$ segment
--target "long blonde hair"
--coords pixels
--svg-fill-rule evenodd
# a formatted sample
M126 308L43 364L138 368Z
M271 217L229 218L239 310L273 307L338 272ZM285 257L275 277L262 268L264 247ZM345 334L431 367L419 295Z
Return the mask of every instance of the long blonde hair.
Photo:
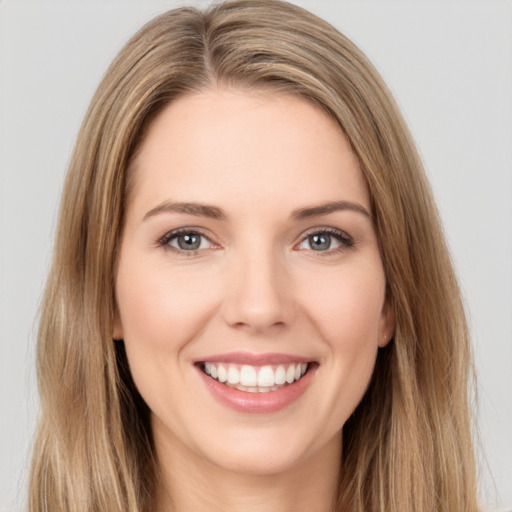
M109 68L92 101L77 140L63 192L53 260L42 306L37 359L42 412L33 456L29 505L31 512L56 511L149 512L158 475L146 407L132 382L122 344L112 341L112 324L116 309L114 281L117 250L130 178L129 165L150 121L162 107L182 95L218 85L271 90L303 97L319 106L340 124L361 164L371 194L374 217L391 300L396 312L396 330L393 341L379 352L376 367L368 391L344 427L339 498L336 510L359 512L430 512L477 511L476 488L467 388L471 365L467 328L459 291L429 187L407 128L387 88L363 54L333 27L301 8L275 0L239 0L215 5L204 12L191 8L174 9L152 20L129 41Z

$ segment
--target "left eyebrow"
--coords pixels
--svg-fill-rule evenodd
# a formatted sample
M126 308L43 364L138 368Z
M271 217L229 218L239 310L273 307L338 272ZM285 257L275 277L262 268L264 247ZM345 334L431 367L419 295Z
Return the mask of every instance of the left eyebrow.
M300 220L307 219L312 217L326 215L337 211L350 210L361 214L370 219L372 219L371 214L360 204L347 201L336 201L324 203L316 206L298 208L292 212L291 217L296 220Z

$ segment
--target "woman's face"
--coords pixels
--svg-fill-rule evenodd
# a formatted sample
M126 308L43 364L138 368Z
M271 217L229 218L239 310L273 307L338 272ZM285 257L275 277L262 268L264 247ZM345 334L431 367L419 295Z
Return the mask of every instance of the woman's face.
M361 399L370 380L378 348L386 343L393 331L393 313L385 299L385 279L371 214L369 194L360 168L345 136L327 115L303 99L274 93L213 90L181 98L168 106L155 118L134 162L135 183L128 204L118 263L116 290L119 313L113 335L124 340L133 379L149 408L157 451L185 453L202 462L245 473L272 474L304 464L314 467L331 456L340 457L342 427Z

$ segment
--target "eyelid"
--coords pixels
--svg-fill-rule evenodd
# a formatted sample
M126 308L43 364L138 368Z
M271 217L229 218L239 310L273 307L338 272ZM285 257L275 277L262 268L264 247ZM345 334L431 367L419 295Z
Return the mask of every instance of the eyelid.
M321 256L345 251L352 248L355 243L354 238L345 231L337 228L321 226L317 226L309 229L301 235L300 240L295 244L294 248L298 248L298 246L307 240L311 236L318 234L326 234L332 236L340 243L340 247L338 247L324 251L315 251L309 248L309 252L314 252L316 256ZM306 248L301 250L307 250Z
M307 250L314 253L318 256L326 255L344 251L353 247L355 243L353 237L343 230L336 228L324 226L317 226L309 229L301 235L299 240L294 246L294 250ZM189 256L197 255L201 252L212 249L218 249L222 247L213 241L211 236L205 233L203 228L191 226L186 226L175 229L169 231L157 240L157 245L162 247L167 250L174 252L180 255ZM170 241L182 234L190 234L202 237L208 241L211 247L201 249L189 250L185 250L174 247L170 245ZM333 237L339 242L340 246L322 251L316 251L312 249L300 249L299 246L306 241L308 237L319 234L326 234Z
M212 241L211 236L207 235L202 228L192 227L181 227L169 231L157 240L157 245L162 247L165 249L180 255L189 256L196 255L205 250L220 248L219 244ZM199 236L207 240L211 246L207 249L183 250L170 245L170 241L179 236L184 234L195 235Z

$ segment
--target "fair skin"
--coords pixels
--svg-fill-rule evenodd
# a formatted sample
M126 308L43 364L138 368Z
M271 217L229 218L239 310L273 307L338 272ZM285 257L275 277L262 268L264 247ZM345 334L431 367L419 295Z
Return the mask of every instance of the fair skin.
M124 340L134 381L150 409L154 440L163 483L158 492L158 512L203 511L324 512L330 508L337 491L342 427L363 396L372 373L378 348L385 345L393 333L394 315L385 298L386 283L372 218L369 194L359 164L339 127L324 113L303 99L276 93L217 89L180 98L166 107L152 123L133 163L134 187L128 202L116 277L116 294L119 310L113 335Z

